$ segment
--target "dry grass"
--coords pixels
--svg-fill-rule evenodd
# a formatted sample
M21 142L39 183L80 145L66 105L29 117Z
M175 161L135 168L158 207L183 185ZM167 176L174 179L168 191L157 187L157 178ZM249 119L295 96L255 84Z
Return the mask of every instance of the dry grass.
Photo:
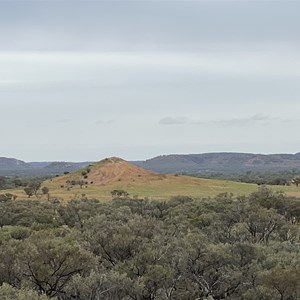
M81 198L111 200L111 191L115 189L121 189L126 191L133 197L147 197L150 199L167 199L172 196L183 195L200 198L209 197L213 197L221 193L227 192L236 195L247 195L254 191L258 188L256 184L249 184L223 180L205 179L186 176L164 175L154 173L135 166L123 160L116 158L110 158L93 165L88 170L86 169L52 179L44 182L42 185L48 187L51 198L56 198L62 201L68 201L72 199L83 199ZM292 187L272 186L271 188L275 190L281 190L291 196L300 197L300 188ZM7 191L18 196L18 199L27 199L25 192L21 189ZM83 180L89 184L83 186L67 184L73 180ZM39 195L39 199L47 199L46 195ZM86 171L86 175L81 174Z

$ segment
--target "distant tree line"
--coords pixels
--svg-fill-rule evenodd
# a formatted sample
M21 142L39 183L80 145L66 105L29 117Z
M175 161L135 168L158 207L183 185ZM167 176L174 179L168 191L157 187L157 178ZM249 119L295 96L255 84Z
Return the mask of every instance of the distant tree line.
M0 176L0 190L2 190L13 189L22 187L24 188L29 186L38 182L41 182L45 180L53 177L54 176L36 177L28 177L4 176Z
M245 173L210 173L192 174L182 173L182 174L191 176L196 177L211 179L219 179L237 181L237 182L252 183L259 185L289 185L293 184L293 179L298 176L300 172L297 170L290 170L292 171L272 172L253 172L249 171Z

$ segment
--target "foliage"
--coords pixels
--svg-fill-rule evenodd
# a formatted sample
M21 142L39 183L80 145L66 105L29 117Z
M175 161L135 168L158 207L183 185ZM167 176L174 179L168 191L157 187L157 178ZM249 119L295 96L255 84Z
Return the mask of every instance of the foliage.
M298 199L291 198L263 187L249 196L236 197L231 194L223 193L214 198L195 199L185 196L177 196L167 201L152 201L145 199L132 199L128 196L116 198L107 203L96 200L75 200L63 205L57 202L27 201L12 201L0 202L0 218L2 226L0 230L0 299L35 300L53 299L64 300L96 300L100 299L123 300L185 300L194 299L205 300L209 299L248 300L256 299L273 300L295 300L300 298L300 207Z
M112 191L111 190L111 194L113 198L124 197L128 197L129 195L130 194L126 191L124 190L120 190L116 189Z
M296 176L292 179L292 183L296 185L298 187L300 183L300 176L298 176L300 175Z
M40 295L36 292L32 290L24 288L17 289L7 284L3 284L0 288L0 299L3 300L46 300L49 298L45 295Z
M284 186L293 183L293 178L297 178L299 176L294 176L299 172L295 170L290 171L270 172L254 172L250 171L237 173L210 173L186 174L191 176L212 179L219 179L237 181L237 182L252 183L259 185L280 185Z
M0 176L0 190L2 190L13 189L22 187L24 188L28 186L32 183L35 182L40 182L47 179L51 178L53 176L48 176L32 177L28 177L8 176Z
M26 187L24 189L25 192L28 197L29 198L34 195L37 196L37 193L41 186L41 182L39 181L34 181L32 182Z
M4 194L0 194L0 202L4 202L12 200L14 200L18 197L17 196L10 193L6 193Z

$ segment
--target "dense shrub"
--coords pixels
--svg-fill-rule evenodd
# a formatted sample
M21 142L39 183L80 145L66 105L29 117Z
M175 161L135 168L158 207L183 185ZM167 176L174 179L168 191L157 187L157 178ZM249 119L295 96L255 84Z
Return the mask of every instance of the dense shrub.
M295 300L300 298L300 228L300 203L298 199L288 198L282 193L273 192L264 187L247 197L235 197L231 194L221 194L213 199L194 199L184 196L177 196L167 201L153 201L142 199L131 199L128 195L115 198L108 203L97 200L74 200L64 205L58 202L48 203L37 201L6 201L0 203L0 217L1 222L0 241L0 299L31 299L86 300L109 299L116 300L209 299L250 300L255 299L274 300L278 299Z

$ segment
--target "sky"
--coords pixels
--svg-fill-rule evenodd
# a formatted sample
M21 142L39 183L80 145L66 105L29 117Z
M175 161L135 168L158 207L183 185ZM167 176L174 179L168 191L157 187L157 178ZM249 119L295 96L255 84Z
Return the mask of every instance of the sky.
M291 153L300 152L300 136L298 132L300 122L300 1L225 1L170 1L108 1L0 0L0 156L13 157L27 161L79 161L98 160L111 156L118 156L130 160L145 159L164 154L218 152Z

